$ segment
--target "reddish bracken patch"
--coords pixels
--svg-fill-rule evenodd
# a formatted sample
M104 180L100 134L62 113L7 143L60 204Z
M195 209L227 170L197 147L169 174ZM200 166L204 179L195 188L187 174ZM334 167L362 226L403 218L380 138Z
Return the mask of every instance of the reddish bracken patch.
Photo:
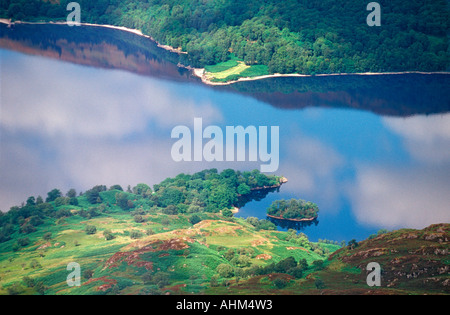
M172 239L161 241L161 242L158 246L157 250L161 251L170 250L180 250L185 249L189 247L186 243L186 241L192 242L195 241L189 238L174 238Z
M139 267L144 267L148 270L152 270L153 264L152 262L144 261L140 260L140 255L144 253L155 251L151 246L147 246L140 249L134 251L128 252L118 252L116 253L106 261L104 269L109 268L117 267L124 261L129 265L133 265Z
M121 263L125 262L129 265L132 265L138 267L144 267L148 270L153 270L153 263L149 261L142 260L140 256L145 253L150 252L154 252L172 250L181 250L189 248L187 242L191 243L195 240L185 237L182 238L175 238L167 240L157 240L139 249L131 251L123 252L117 252L107 260L103 269L110 268L118 267ZM166 256L170 254L164 253L160 255Z
M96 288L97 291L105 291L117 284L117 281L114 279L109 279L105 276L102 277L96 278L92 278L87 281L87 282L83 284L86 285L90 283L100 281L105 283L101 285Z

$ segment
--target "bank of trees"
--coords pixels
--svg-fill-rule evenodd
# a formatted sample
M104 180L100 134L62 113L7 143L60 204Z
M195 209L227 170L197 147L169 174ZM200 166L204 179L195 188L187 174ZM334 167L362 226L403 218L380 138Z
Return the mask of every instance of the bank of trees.
M277 185L281 182L277 176L261 174L257 169L250 172L242 172L229 169L219 172L216 168L195 173L194 175L181 174L173 178L169 178L154 186L154 194L149 198L159 207L163 209L172 208L175 213L219 212L225 209L230 209L237 203L240 196L252 194L252 189L260 187Z
M382 27L369 27L366 23L366 18L369 13L366 9L367 2L354 0L337 3L332 0L243 1L237 0L218 1L183 0L177 1L160 0L138 1L98 0L94 1L80 0L82 22L118 25L140 29L162 43L181 48L189 54L182 61L196 67L215 64L228 60L231 52L249 65L267 65L270 73L301 73L306 74L348 72L421 70L426 71L448 70L449 62L447 31L450 23L448 6L445 0L434 0L430 1L416 0L408 1L394 0L382 3ZM44 1L4 0L0 6L0 16L16 19L65 19L67 15L66 6L69 0L61 0L59 5Z

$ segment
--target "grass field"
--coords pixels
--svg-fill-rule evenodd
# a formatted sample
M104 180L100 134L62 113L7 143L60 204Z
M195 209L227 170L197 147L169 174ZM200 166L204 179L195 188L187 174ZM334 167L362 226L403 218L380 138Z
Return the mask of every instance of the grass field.
M268 67L264 65L254 65L250 66L245 64L243 61L239 60L233 55L232 55L231 59L227 61L214 65L210 65L205 67L206 75L208 79L214 82L225 82L237 80L237 79L247 77L253 77L265 75L269 75Z
M251 67L246 65L245 64L245 63L241 61L238 61L236 66L234 66L220 72L208 73L208 76L213 79L223 80L229 77L234 76L240 75L242 72Z

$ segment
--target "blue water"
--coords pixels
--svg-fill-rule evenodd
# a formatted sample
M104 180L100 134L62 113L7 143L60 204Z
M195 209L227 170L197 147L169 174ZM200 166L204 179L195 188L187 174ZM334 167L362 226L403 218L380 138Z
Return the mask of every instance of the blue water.
M294 110L285 110L243 94L190 82L178 82L138 75L126 71L89 67L1 49L0 172L0 209L4 211L24 201L29 196L44 195L56 186L65 192L71 188L82 192L98 184L132 186L142 182L152 185L181 172L191 173L208 168L250 170L260 167L261 162L173 162L170 152L174 141L170 135L173 128L181 124L192 128L194 117L202 117L204 126L217 125L225 130L225 126L280 126L280 164L276 174L286 176L289 180L278 193L271 193L264 200L247 204L237 215L241 217L254 216L265 219L266 208L276 199L299 198L316 202L320 209L318 223L302 230L311 240L328 239L339 241L354 239L361 240L380 229L421 228L433 223L449 222L450 152L450 115L444 113L426 116L420 115L404 118L386 117L362 110L313 107Z

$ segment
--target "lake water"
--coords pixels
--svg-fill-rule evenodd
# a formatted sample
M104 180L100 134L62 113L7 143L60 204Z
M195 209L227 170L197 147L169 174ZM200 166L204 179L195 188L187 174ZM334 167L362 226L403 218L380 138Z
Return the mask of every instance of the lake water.
M236 216L265 218L266 207L275 199L299 198L316 202L320 209L318 222L303 229L310 239L361 240L380 229L422 228L434 223L450 222L450 76L441 74L430 75L408 74L403 75L322 77L270 79L217 87L206 86L184 69L177 67L177 57L162 50L148 40L127 32L84 27L69 29L58 25L18 26L11 30L2 25L0 45L1 69L0 144L0 209L5 211L32 196L44 196L52 189L84 191L98 184L132 186L142 182L152 185L180 173L193 173L207 168L249 170L260 168L261 162L174 162L171 156L172 139L171 132L175 126L186 125L193 129L194 117L202 118L204 126L216 125L225 130L226 126L279 126L280 164L275 174L287 177L289 181L276 193L269 194L264 200L247 204Z

